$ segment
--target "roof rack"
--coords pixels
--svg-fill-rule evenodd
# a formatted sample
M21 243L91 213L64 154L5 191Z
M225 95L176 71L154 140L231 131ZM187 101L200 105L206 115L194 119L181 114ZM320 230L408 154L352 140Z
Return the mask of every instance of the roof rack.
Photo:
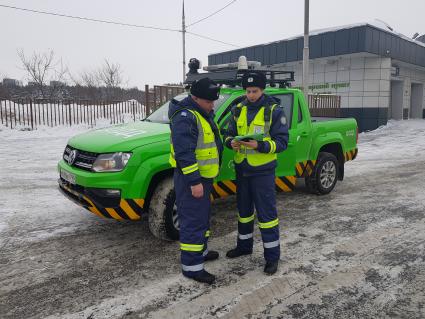
M207 77L214 81L218 84L222 84L232 86L241 86L241 81L244 74L248 72L263 72L266 76L266 82L269 86L274 87L277 85L280 87L290 87L290 82L294 81L294 71L277 71L256 69L254 70L229 70L225 71L209 72L194 74L188 74L186 79L185 84L191 85L195 81L205 77Z

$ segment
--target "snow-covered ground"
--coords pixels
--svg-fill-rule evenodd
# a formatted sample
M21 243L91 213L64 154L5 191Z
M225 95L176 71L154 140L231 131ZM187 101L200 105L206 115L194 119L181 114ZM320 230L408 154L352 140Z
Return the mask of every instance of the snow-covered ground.
M349 177L374 171L386 169L406 163L416 162L424 159L425 151L425 120L420 120L398 121L390 120L387 125L370 132L359 134L359 153L357 159L348 165L345 174Z
M278 195L282 237L282 263L275 278L262 275L262 248L257 231L254 255L238 260L219 259L206 267L218 276L217 284L210 288L187 280L180 275L177 243L159 242L149 234L146 220L136 223L111 221L98 218L64 198L57 190L57 165L69 137L88 130L88 126L43 128L33 131L21 131L0 127L0 318L216 318L265 318L317 318L321 317L372 318L380 317L425 318L423 303L425 298L425 173L425 120L393 121L375 131L359 134L359 157L346 165L345 178L330 195L319 197L299 192ZM221 255L234 244L236 224L234 198L215 203L212 225L213 236L210 247L218 249Z

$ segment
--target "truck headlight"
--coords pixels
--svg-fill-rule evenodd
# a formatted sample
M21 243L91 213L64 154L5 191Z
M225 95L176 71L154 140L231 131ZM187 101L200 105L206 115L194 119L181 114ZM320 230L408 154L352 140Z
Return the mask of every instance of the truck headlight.
M119 153L102 154L98 156L92 166L92 170L96 172L117 172L123 170L127 164L132 154L130 153L117 152Z

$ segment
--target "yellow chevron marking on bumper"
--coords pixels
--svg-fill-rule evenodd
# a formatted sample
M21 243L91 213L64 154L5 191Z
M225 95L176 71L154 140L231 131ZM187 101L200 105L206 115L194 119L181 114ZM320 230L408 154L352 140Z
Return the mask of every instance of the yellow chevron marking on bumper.
M302 175L302 169L300 165L301 164L296 164L296 167L297 175L300 176Z
M144 205L144 199L134 199L134 200L138 206L140 206L142 209Z
M105 208L105 209L111 216L113 218L120 221L124 219L120 216L119 215L115 210L116 209L110 208Z
M129 217L132 220L139 220L140 218L140 216L135 212L134 211L125 200L121 199L120 206Z
M107 218L102 214L101 214L99 210L95 207L88 207L89 211L98 216L103 218Z
M229 195L230 194L228 194L216 184L213 185L213 186L215 190L220 196L221 197L225 197Z
M310 165L308 161L307 161L305 165L306 167L307 174L309 177L312 173L312 165Z
M296 177L294 176L286 176L286 178L291 184L295 186L296 182Z
M85 196L82 197L92 206L87 208L89 209L89 210L96 215L97 215L103 218L106 218L97 208L90 199Z
M229 180L230 181L223 181L223 185L224 184L231 190L236 193L236 186L233 182Z
M286 192L290 192L291 190L287 185L278 178L276 176L275 181L276 185L282 190Z

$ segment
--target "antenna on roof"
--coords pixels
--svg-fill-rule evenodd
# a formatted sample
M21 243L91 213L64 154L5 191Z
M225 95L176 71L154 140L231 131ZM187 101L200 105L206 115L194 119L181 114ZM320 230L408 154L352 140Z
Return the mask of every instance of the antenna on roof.
M294 82L294 72L290 71L284 71L272 70L268 67L262 67L261 62L253 61L247 61L246 56L240 56L237 62L207 66L203 67L204 73L198 73L197 71L200 65L200 61L192 57L190 64L189 62L191 72L187 73L187 77L184 83L190 86L195 81L207 76L219 84L223 84L231 86L240 86L243 75L247 72L260 72L265 74L267 83L272 87L279 85L279 87L290 87L290 82Z
M238 70L247 70L248 68L247 58L244 56L240 56L238 60Z

